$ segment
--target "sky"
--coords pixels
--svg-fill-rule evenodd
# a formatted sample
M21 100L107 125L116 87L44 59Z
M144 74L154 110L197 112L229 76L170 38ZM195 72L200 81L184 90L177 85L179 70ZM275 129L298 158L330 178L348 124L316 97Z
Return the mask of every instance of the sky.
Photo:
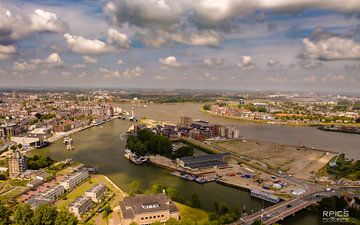
M161 0L0 0L0 87L90 87L211 89L309 91L360 92L360 0Z

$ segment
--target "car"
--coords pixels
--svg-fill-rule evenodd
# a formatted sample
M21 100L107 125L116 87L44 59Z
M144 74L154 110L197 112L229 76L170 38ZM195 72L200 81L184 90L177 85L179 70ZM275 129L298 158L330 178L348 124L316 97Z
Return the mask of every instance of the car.
M293 206L290 204L289 204L285 207L290 208Z

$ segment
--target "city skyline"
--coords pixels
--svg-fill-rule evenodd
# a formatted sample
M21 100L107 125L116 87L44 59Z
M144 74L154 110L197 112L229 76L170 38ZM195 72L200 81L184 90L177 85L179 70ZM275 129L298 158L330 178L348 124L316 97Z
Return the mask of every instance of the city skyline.
M158 0L148 1L139 0L67 1L45 1L41 0L27 1L7 1L1 0L0 8L0 87L27 87L38 86L61 87L109 87L235 89L326 91L342 92L347 91L358 92L360 81L358 72L360 68L360 2L355 0L281 1L260 0L256 1L235 0L219 1Z

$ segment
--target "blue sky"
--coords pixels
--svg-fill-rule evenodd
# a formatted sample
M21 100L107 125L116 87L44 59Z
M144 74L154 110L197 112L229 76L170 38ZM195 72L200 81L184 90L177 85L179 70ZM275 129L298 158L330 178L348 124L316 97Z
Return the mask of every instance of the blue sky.
M332 91L336 92L353 91L360 92L360 0L300 0L296 1L284 0L112 0L63 1L55 0L40 1L0 0L0 87L19 86L124 87L235 89Z

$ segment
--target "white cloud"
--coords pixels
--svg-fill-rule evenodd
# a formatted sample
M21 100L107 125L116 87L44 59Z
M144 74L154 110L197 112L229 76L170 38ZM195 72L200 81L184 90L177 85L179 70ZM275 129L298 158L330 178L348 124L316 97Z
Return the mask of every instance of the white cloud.
M31 23L31 29L38 32L63 32L67 30L68 30L68 25L60 19L59 19L55 13L45 11L41 9L37 9L30 15Z
M101 77L105 79L124 78L130 79L132 78L141 76L143 74L143 70L141 67L137 66L131 69L127 69L123 71L114 70L116 71L114 71L104 68L101 67L99 70Z
M24 62L14 62L13 67L14 70L21 71L28 71L36 69L36 65L30 63Z
M5 59L17 54L16 47L12 45L4 46L6 45L0 45L0 59Z
M216 47L220 45L221 37L219 33L213 30L196 31L185 33L177 32L173 33L159 30L154 32L146 33L143 35L142 40L147 46L158 48L168 44L171 42L175 42L189 45L198 46L209 46Z
M98 54L107 53L115 50L113 47L108 45L104 42L100 40L94 39L94 40L83 38L85 37L73 35L67 33L63 35L68 45L71 49L73 51L78 53L91 54Z
M119 48L124 48L126 49L130 47L130 42L128 38L125 34L119 32L115 29L113 28L109 28L108 31L108 38L107 42L110 44L114 45Z
M357 43L350 39L337 37L331 37L324 40L321 40L314 42L306 38L303 41L303 49L299 57L311 59L328 60L339 60L356 59L360 59L360 44Z
M120 58L117 62L117 64L123 64L123 62Z
M63 62L59 54L57 53L51 53L46 60L46 62L51 64L58 65L62 65L63 63Z
M254 66L251 56L242 56L239 63L236 65L240 68L246 70L253 69L254 67Z
M224 59L222 58L207 58L209 59L204 59L203 61L203 65L210 67L216 66L220 66L224 64Z
M95 58L88 56L83 56L82 58L84 62L85 63L89 64L93 64L98 63L98 60Z
M160 57L159 62L161 65L161 66L165 68L170 67L180 67L181 65L177 60L175 56L170 56L165 58L161 58Z

